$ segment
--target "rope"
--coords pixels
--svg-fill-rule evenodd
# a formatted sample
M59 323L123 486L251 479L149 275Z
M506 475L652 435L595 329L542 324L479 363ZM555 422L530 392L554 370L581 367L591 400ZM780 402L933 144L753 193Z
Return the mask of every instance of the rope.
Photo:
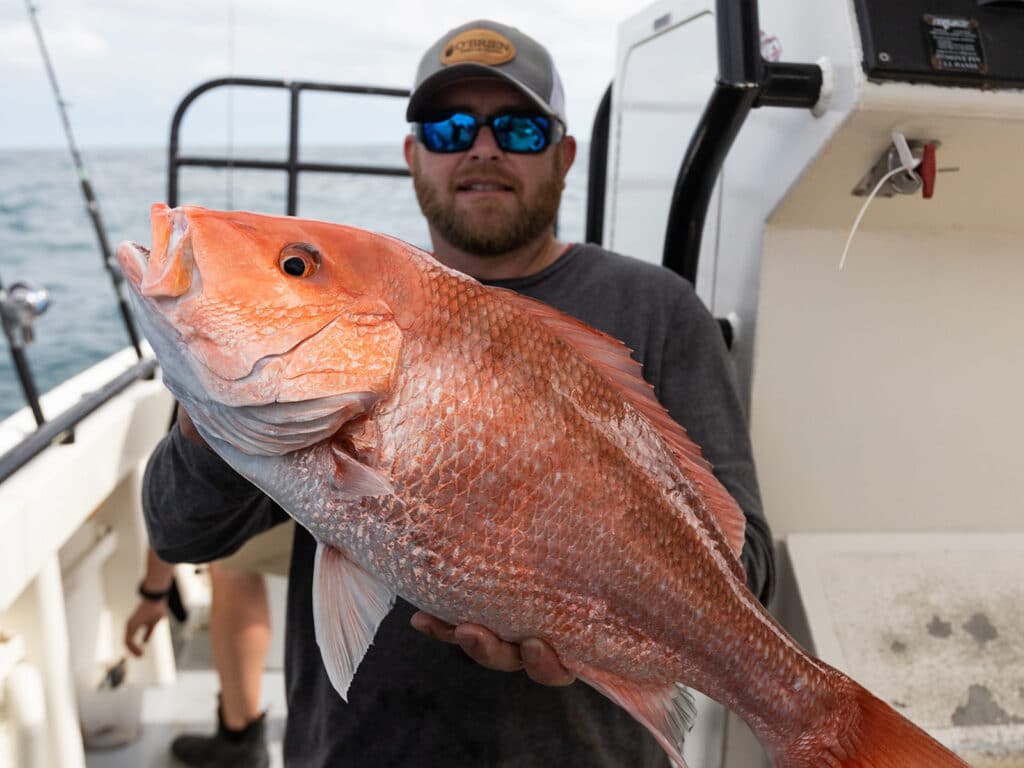
M231 85L227 87L227 158L228 162L226 176L226 210L234 210L233 194L234 144L234 89ZM228 62L228 73L232 78L235 74L235 35L236 29L234 0L228 0L228 38L227 42Z

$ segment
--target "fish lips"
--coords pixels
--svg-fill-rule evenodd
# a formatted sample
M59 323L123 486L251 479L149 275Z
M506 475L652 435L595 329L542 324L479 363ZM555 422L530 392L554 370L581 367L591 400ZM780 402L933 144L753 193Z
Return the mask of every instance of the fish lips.
M148 266L151 251L139 243L128 241L124 241L119 244L116 252L116 256L121 268L121 272L130 285L136 289L140 287Z

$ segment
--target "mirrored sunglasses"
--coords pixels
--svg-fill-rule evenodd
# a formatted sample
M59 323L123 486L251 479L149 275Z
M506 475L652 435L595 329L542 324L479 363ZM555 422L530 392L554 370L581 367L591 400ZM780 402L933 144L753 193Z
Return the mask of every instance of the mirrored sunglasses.
M499 147L506 152L530 154L543 152L549 145L559 142L564 134L564 128L560 122L538 113L513 112L484 116L462 111L456 111L440 117L415 123L415 136L429 151L437 153L450 153L468 150L473 144L482 126L489 126Z

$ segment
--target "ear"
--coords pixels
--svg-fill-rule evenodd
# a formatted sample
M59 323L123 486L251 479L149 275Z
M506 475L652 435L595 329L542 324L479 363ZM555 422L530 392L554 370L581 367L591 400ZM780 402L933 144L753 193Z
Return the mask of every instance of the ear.
M412 134L407 134L404 140L403 151L408 168L412 173L414 166L414 158L416 139Z
M575 138L570 135L565 135L558 145L561 158L561 170L563 181L566 175L572 166L576 156L577 146Z

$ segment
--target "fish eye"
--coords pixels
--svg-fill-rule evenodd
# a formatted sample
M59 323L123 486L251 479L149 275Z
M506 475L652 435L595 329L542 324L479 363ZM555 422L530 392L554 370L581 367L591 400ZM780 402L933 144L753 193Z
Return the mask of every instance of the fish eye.
M314 246L308 243L292 243L282 249L279 256L279 267L286 275L303 278L311 277L319 269L321 262L321 256L319 250Z

